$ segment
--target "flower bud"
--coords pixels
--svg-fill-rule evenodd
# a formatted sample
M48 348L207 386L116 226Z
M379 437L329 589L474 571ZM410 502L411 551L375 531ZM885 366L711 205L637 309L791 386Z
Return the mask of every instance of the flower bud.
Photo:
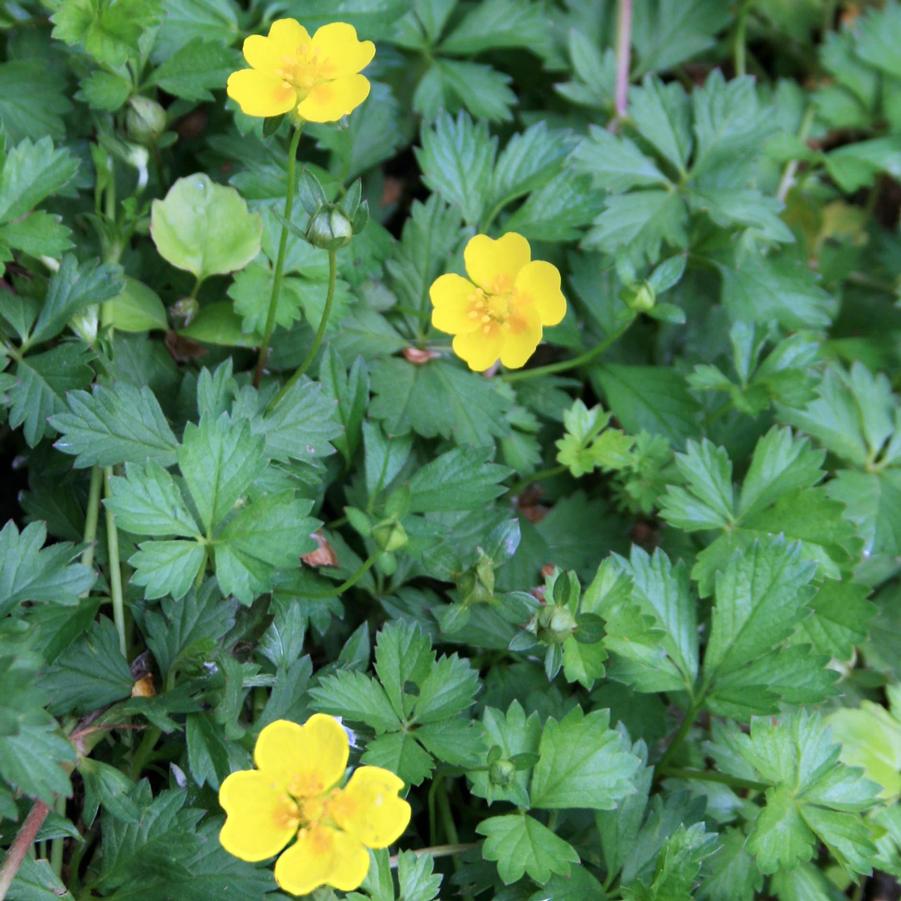
M199 310L199 302L194 297L184 297L173 304L169 309L173 319L182 321L186 327L190 325Z
M126 115L126 121L127 133L132 140L144 145L154 145L166 130L167 120L165 111L159 103L147 97L136 95L129 100L129 108Z
M558 605L544 607L538 614L538 635L541 640L549 644L561 644L574 633L577 627L575 616L567 606Z
M307 240L314 246L328 250L336 250L350 243L353 236L352 224L344 214L335 207L322 209L311 218L307 231Z
M641 281L625 286L620 293L620 297L629 308L637 312L647 312L653 308L656 302L656 293L652 285L647 281Z
M408 536L402 525L394 519L387 519L377 524L372 530L372 537L382 550L388 552L395 552L405 547L408 542Z
M489 779L492 785L504 788L509 787L513 782L516 772L516 766L510 761L503 758L492 763L489 767Z

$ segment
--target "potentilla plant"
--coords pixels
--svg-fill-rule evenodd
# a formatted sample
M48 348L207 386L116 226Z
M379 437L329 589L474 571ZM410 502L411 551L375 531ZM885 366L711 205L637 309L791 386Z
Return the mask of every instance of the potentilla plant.
M217 0L19 0L0 11L0 400L4 492L0 544L0 899L407 899L737 901L892 897L901 876L901 407L898 400L900 13L896 3L653 1L434 0L318 3Z

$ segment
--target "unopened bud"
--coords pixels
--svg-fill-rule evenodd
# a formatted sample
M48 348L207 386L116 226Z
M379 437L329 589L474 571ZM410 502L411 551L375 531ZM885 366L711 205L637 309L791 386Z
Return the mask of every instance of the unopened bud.
M159 103L149 98L135 95L129 101L129 108L126 115L126 121L127 133L132 140L144 145L152 145L156 143L165 131L167 123L166 112Z
M516 766L510 761L505 759L501 759L489 765L489 779L491 784L503 788L507 788L512 784L516 773Z
M392 519L388 519L377 524L372 531L372 537L382 550L388 552L394 552L403 548L408 542L408 537L406 531L400 523Z
M328 250L336 250L350 243L353 236L353 230L352 225L343 212L335 208L327 208L319 211L311 219L307 231L307 239L314 246Z
M643 281L625 286L620 293L620 297L629 308L637 312L647 312L655 307L656 299L656 293L652 285L648 281Z
M567 606L558 605L544 607L538 614L538 637L548 644L561 644L575 632L577 625L575 617Z

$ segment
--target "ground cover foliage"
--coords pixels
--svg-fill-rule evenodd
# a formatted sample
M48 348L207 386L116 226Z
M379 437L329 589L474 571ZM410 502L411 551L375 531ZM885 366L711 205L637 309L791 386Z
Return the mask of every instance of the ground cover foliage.
M383 767L403 779L413 819L395 846L376 852L354 899L795 899L889 898L901 869L901 407L898 400L901 262L901 4L826 0L503 0L11 0L0 11L0 297L3 505L0 538L0 838L7 851L0 884L13 899L188 899L281 897L269 863L244 863L221 848L218 790L230 772L249 768L257 734L270 723L330 713L352 730L351 764ZM430 322L429 286L442 273L463 273L463 247L473 235L517 232L561 272L569 310L524 369L471 373ZM307 124L299 143L297 202L284 218L290 122L244 116L224 92L243 39L288 16L310 28L343 20L376 45L369 98L340 124ZM283 231L283 276L266 370L255 373ZM317 901L345 895L323 886Z

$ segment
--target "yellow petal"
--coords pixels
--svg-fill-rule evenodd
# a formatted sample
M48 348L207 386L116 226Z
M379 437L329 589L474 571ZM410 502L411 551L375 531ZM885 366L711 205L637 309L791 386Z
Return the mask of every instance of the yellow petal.
M247 61L252 67L265 72L278 72L284 64L285 57L295 57L300 50L308 49L312 41L306 29L293 19L281 19L272 23L268 36L252 35L245 39L243 46L243 53Z
M452 342L452 347L457 356L464 360L472 371L484 371L491 367L498 359L503 342L503 337L499 326L493 323L487 326L487 333L484 327L472 332L455 336Z
M275 879L281 889L296 895L306 895L323 885L329 885L341 891L351 891L359 887L367 875L371 859L362 844L351 836L330 827L316 826L301 831L296 842L279 857L274 868Z
M299 105L297 111L303 119L313 122L333 122L349 114L368 97L370 90L370 83L364 75L354 74L340 77L314 86L306 97Z
M429 292L433 308L431 321L435 328L448 334L454 334L470 332L482 325L477 317L471 318L469 314L473 299L478 290L470 281L456 274L443 274L432 283Z
M557 268L547 261L532 261L522 268L516 277L515 290L520 297L529 300L537 311L542 324L548 326L556 325L564 318L566 311L566 301L561 289L561 277Z
M397 795L405 783L389 770L372 766L364 766L357 769L344 789L336 792L329 802L329 811L337 824L368 847L376 849L387 847L399 838L410 822L411 810L409 803Z
M524 237L516 233L510 232L495 240L485 235L476 235L468 242L464 251L464 259L468 276L480 287L491 294L503 294L512 290L518 272L530 261L531 255L530 245Z
M275 782L285 786L292 795L299 798L314 797L328 790L341 779L346 768L349 754L349 744L346 732L335 718L322 714L315 714L309 718L303 726L284 720L275 721L264 728L258 737L254 752L254 757L257 767Z
M317 56L324 61L327 69L335 77L353 74L359 72L371 62L375 54L375 46L372 41L359 41L354 27L348 23L336 22L319 27L312 39L312 44Z
M299 824L297 807L283 789L265 774L254 769L231 773L220 786L219 802L228 815L220 833L220 843L229 853L245 861L259 861L273 856L287 844L296 832Z
M227 95L235 100L246 115L261 117L268 117L282 114L293 108L297 97L296 92L292 86L275 75L251 69L243 69L230 74L227 83Z
M500 358L503 365L508 368L521 368L534 353L542 337L542 327L538 312L530 305L520 305L517 310L512 311L503 333L503 342L500 354Z

